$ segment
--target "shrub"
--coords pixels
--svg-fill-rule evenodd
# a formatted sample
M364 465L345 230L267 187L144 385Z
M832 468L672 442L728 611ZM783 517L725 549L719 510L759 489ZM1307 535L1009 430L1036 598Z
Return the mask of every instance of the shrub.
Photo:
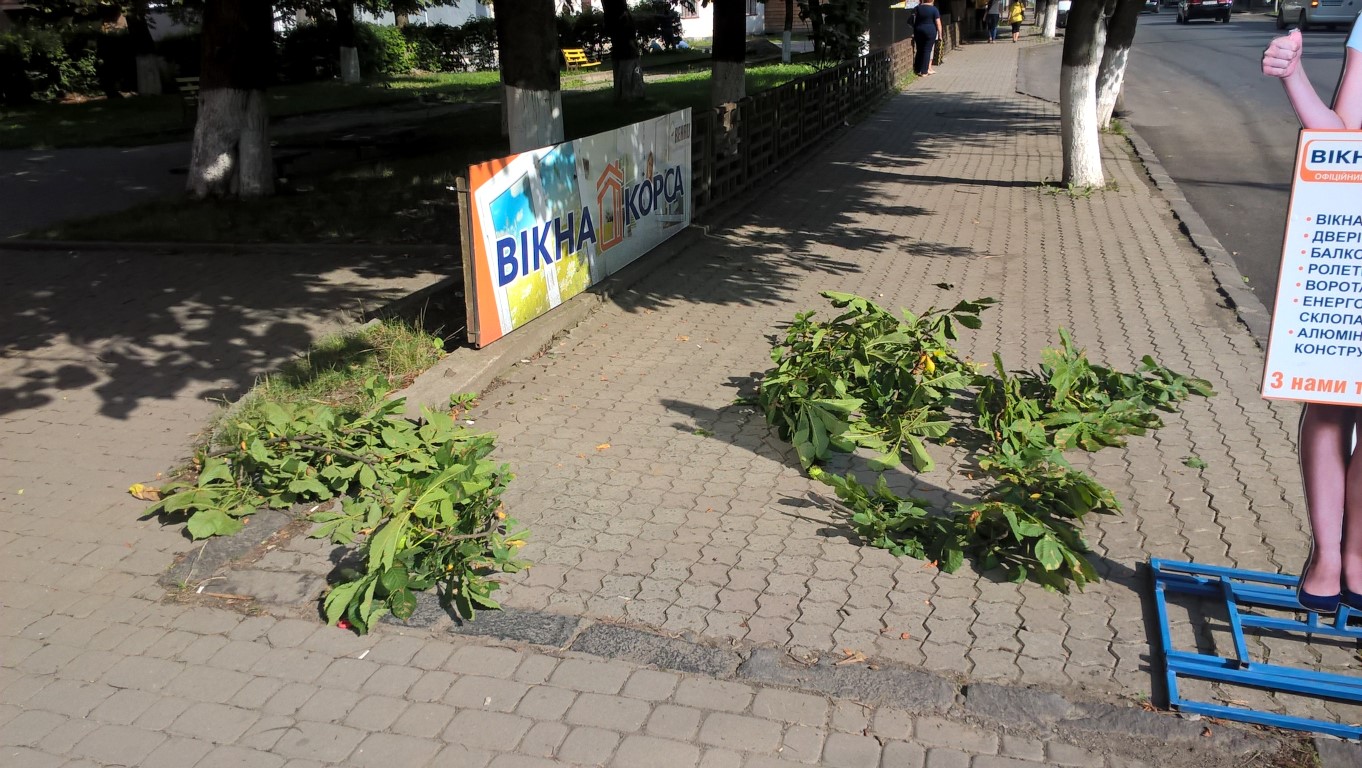
M468 67L477 70L491 70L497 68L498 56L498 45L495 22L493 18L472 18L459 27L458 49L464 57Z
M97 27L68 27L64 28L29 26L0 34L0 103L13 104L55 100L69 94L93 95L116 90L122 83L119 74L117 38L126 36L99 32ZM123 69L125 73L131 66L130 53ZM101 65L100 54L107 56L109 61Z
M361 72L368 76L386 76L407 74L415 67L415 61L402 30L392 26L368 24L356 24L356 42L359 56Z

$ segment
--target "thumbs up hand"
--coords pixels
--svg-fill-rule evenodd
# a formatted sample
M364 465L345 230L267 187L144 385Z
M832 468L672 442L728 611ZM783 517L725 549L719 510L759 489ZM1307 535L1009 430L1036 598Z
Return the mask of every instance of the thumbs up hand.
M1301 33L1298 29L1293 29L1289 34L1273 39L1263 54L1262 63L1262 70L1265 75L1281 78L1287 78L1296 72L1299 68L1303 44Z

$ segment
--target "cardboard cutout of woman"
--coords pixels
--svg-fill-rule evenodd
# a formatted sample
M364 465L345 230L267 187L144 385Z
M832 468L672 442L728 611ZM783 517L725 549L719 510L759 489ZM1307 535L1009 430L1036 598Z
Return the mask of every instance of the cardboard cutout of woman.
M1354 462L1353 431L1362 425L1362 408L1310 403L1303 408L1299 434L1299 459L1313 541L1310 555L1302 571L1296 596L1304 609L1324 613L1334 612L1341 601L1352 609L1362 610L1362 455ZM1362 24L1355 23L1347 42L1343 72L1333 106L1323 103L1301 68L1302 38L1299 29L1272 40L1262 58L1262 73L1280 79L1299 120L1306 129L1357 130L1362 127Z

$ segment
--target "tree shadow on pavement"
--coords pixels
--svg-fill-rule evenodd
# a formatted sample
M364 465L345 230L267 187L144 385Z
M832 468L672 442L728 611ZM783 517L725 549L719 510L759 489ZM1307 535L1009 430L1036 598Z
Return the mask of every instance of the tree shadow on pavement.
M788 302L800 283L811 275L830 276L860 274L867 268L863 256L969 258L989 256L965 245L921 238L911 220L952 214L928 209L914 203L919 191L945 184L1007 188L1043 186L1045 178L973 178L966 172L978 166L970 157L997 151L998 144L1024 134L1058 134L1058 116L1020 109L1015 101L986 97L909 91L886 101L880 108L827 146L799 160L798 166L726 206L741 212L725 218L696 245L643 280L626 295L613 299L625 310L635 312L687 303L729 305L770 305ZM918 173L925 164L939 170L940 161L959 157L962 174Z
M693 423L676 422L671 426L680 432L693 433L698 426L707 436L780 463L801 473L805 472L793 447L779 438L774 427L767 425L757 406L748 404L744 401L717 409L681 400L663 399L662 404L671 411L692 419ZM816 532L823 538L840 538L855 546L870 545L856 530L850 519L854 512L840 502L831 487L815 484L816 489L800 497L787 494L780 504L787 509L786 515L824 526ZM915 473L904 464L882 473L892 492L901 497L919 499L934 515L947 516L959 505L969 505L978 501L986 485L982 480L975 479L964 492L933 482L927 475ZM1141 578L1135 566L1105 557L1095 548L1087 556L1102 579L1126 587L1139 594L1147 593L1147 579ZM870 468L867 455L834 453L822 468L831 475L854 475L857 481L868 487L873 486L880 473ZM984 570L976 557L966 555L978 577L1000 585L1009 581L1001 569ZM818 518L797 510L820 508L826 514ZM962 469L969 469L970 456L960 459ZM734 384L742 386L753 380L731 379ZM938 463L944 467L956 462L941 461L938 455ZM971 473L968 477L979 478L984 476Z
M175 254L8 252L0 292L8 316L0 331L4 378L0 380L0 415L42 407L71 390L94 387L101 416L129 419L144 402L182 397L221 398L242 394L258 378L308 347L318 334L435 281L443 259L429 256L378 256L338 253L257 254L185 253Z

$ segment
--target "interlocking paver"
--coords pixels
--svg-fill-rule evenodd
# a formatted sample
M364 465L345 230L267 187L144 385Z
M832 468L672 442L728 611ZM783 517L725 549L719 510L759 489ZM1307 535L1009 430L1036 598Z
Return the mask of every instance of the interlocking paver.
M699 760L701 751L693 745L682 742L637 735L631 735L626 737L620 746L611 764L620 768L643 765L654 766L658 768L694 768ZM709 762L717 768L721 764L719 760L714 760ZM707 756L715 755L711 751Z
M631 733L640 729L649 716L650 708L648 703L621 697L590 693L584 693L579 696L566 715L566 721L573 724L611 728Z
M621 740L621 736L618 732L589 727L577 727L572 730L563 741L557 752L557 758L568 763L599 766L607 763Z
M705 744L736 750L763 752L772 752L779 747L783 733L782 727L778 723L746 716L720 712L707 715L699 734L699 740Z
M460 711L445 729L443 737L445 741L452 742L489 751L514 749L533 723L530 719L504 713L477 711Z
M478 708L511 713L529 690L528 686L507 680L469 675L457 680L446 694L443 700L449 705L461 708Z
M648 734L664 738L686 741L693 739L697 731L703 712L698 709L663 704L654 709L647 722L646 729Z
M742 712L747 709L753 698L753 689L745 684L697 678L682 680L675 695L675 700L679 703L700 709Z
M946 674L1121 694L1150 685L1139 588L1115 563L1188 555L1252 567L1294 569L1306 552L1292 434L1294 409L1260 402L1254 387L1261 351L1221 306L1205 269L1116 137L1104 138L1112 189L1084 200L1035 193L1035 180L1058 176L1057 108L1014 93L1017 54L1013 46L974 46L863 121L685 254L610 302L483 398L477 424L501 435L497 457L523 469L505 499L537 536L526 552L537 565L507 580L506 605L643 622L661 630L825 654L853 649ZM321 625L307 612L254 617L197 603L188 589L169 602L155 580L189 546L176 528L138 517L126 486L174 466L214 408L206 398L233 395L321 333L352 322L351 306L375 307L446 272L433 258L380 259L329 252L291 255L15 254L0 277L0 302L12 310L0 328L0 506L0 634L6 638L0 681L0 731L7 765L122 762L206 766L365 763L389 752L414 765L551 765L550 760L713 768L869 760L883 738L882 766L1100 762L1106 756L962 724L781 689L488 645L386 624L369 637ZM920 307L983 294L1002 299L961 347L978 360L1000 347L1010 362L1031 360L1062 323L1092 352L1122 368L1153 350L1172 366L1212 379L1221 396L1191 404L1154 437L1079 460L1125 502L1126 512L1089 528L1110 580L1067 596L996 582L967 567L948 575L829 533L842 523L818 504L791 513L789 500L820 492L754 409L733 405L733 381L769 366L767 333L798 311L822 306L821 289L874 294L888 306ZM318 574L331 570L329 546L299 538L265 555L260 564ZM946 470L924 477L923 497L940 508L975 489ZM1354 712L1264 699L1353 723ZM1345 670L1353 659L1320 646L1319 663ZM1211 465L1195 473L1180 462L1194 452ZM1268 640L1274 658L1290 658L1293 650Z
M347 762L360 766L372 766L379 768L398 765L405 766L425 766L444 746L441 742L429 739L383 733L373 733L358 746Z
M553 757L564 740L572 729L568 726L559 722L537 722L528 731L518 747L519 751L528 755L542 757Z

